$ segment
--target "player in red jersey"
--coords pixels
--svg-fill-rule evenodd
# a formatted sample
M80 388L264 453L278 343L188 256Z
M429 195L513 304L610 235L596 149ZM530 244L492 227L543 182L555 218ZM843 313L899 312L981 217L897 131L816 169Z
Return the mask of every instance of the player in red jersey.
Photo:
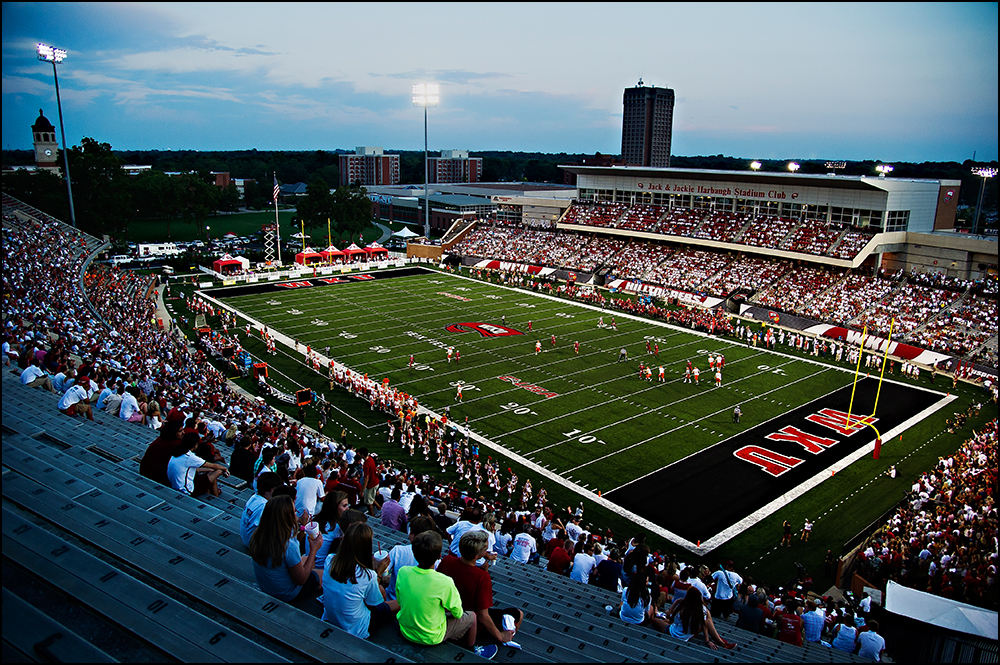
M654 344L654 355L658 357L659 350L658 343Z
M551 346L553 346L554 347L556 343L556 338L554 334L552 335L551 336Z
M461 354L460 355L460 350L456 349L455 352L455 358L457 364L460 360Z
M532 330L532 323L530 319L527 323L527 328L530 333Z
M579 341L574 342L574 350L576 355L579 355L579 351L580 345Z

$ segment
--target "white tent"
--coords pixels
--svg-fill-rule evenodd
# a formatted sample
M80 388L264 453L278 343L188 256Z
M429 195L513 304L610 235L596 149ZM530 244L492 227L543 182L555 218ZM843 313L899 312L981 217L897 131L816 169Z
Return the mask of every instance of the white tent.
M903 586L890 580L887 586L885 607L887 611L943 628L973 635L995 641L998 635L998 613Z
M392 234L392 237L399 237L405 239L416 237L420 235L412 231L408 227L404 227L403 229Z

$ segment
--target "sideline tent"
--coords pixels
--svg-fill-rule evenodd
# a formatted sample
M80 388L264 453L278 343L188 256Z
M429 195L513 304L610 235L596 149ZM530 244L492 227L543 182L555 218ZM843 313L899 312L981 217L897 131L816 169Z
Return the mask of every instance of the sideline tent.
M213 270L220 274L225 274L248 270L250 262L244 257L233 257L228 254L224 254L223 256L213 262Z
M412 231L407 227L405 227L399 231L393 233L391 237L397 237L407 239L415 237L419 237L419 234Z
M387 259L388 257L388 250L381 246L377 241L374 241L363 250L368 254L370 260Z
M346 255L331 244L324 250L320 252L324 262L331 263L342 263Z
M368 253L353 243L342 251L347 257L350 262L360 258L367 259Z
M295 257L295 262L305 266L307 266L325 261L323 255L307 247L303 252L297 253Z
M887 586L885 608L888 612L904 616L942 628L968 634L995 641L998 634L998 613L903 586L890 580Z

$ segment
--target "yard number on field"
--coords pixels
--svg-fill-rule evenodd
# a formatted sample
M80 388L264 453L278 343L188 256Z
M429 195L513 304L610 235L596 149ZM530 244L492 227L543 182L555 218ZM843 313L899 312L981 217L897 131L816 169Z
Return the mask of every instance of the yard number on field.
M604 445L607 443L591 435L585 435L577 437L581 432L581 430L575 429L570 432L562 433L568 438L574 439L584 444L598 443Z
M511 402L501 406L501 408L517 415L524 415L528 414L533 415L539 415L527 406L522 406L517 403Z

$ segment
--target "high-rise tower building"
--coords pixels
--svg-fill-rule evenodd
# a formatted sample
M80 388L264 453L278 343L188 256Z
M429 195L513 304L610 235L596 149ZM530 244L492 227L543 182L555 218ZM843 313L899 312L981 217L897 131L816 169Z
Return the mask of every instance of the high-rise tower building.
M625 89L623 99L622 157L626 164L653 167L670 167L673 108L675 98L673 89L644 86L641 78L635 87Z

